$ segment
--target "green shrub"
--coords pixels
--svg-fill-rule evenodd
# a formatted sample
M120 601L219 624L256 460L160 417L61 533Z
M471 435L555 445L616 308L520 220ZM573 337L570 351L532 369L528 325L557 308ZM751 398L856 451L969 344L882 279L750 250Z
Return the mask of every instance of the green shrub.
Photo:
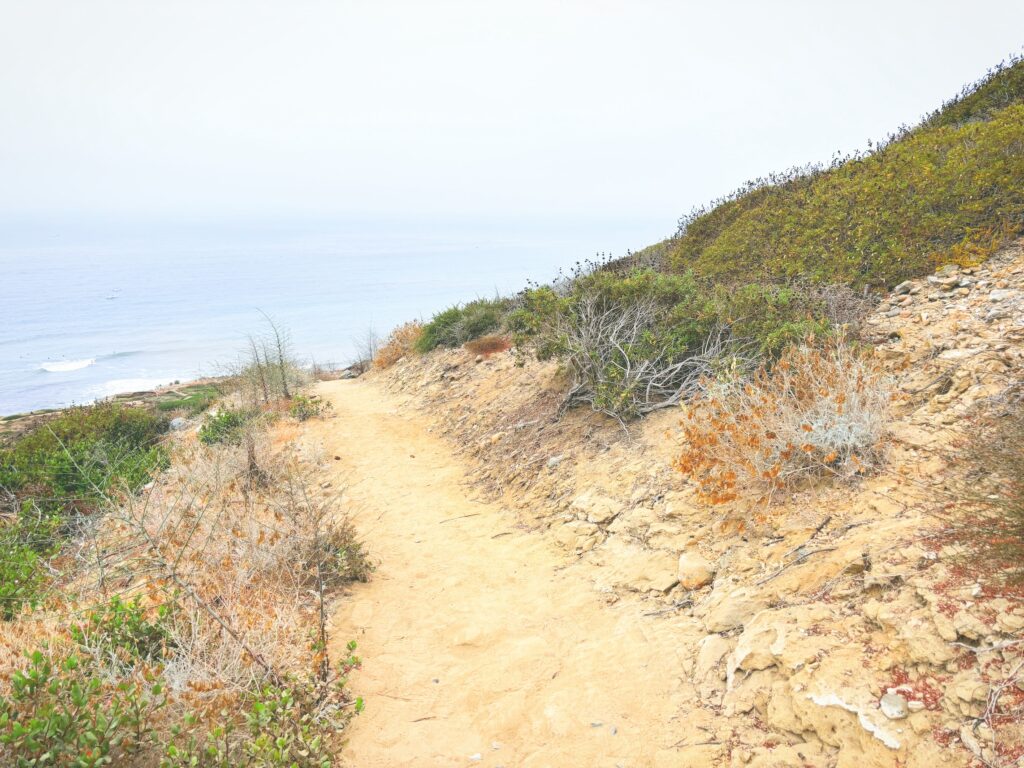
M298 395L293 398L289 407L289 414L293 417L300 421L305 421L309 419L322 416L332 408L331 403L314 396Z
M221 444L229 444L236 445L240 443L246 426L255 416L249 411L225 409L214 415L209 417L201 427L198 434L199 440L206 445Z
M47 580L47 574L44 566L45 558L34 548L21 543L6 531L0 537L0 618L8 622L18 615L25 606L36 608L42 599L44 585Z
M418 352L425 353L439 347L456 348L471 340L500 329L510 309L511 302L505 299L479 299L463 305L454 306L439 313L423 326L421 334L414 344Z
M21 767L40 766L91 768L128 759L154 742L152 717L166 702L161 685L149 676L110 684L91 674L81 660L73 655L54 664L39 650L29 656L29 666L12 676L10 695L0 697L0 754L5 760L4 764Z
M342 708L327 709L319 706L318 687L310 685L297 685L291 688L267 687L252 699L242 724L225 711L202 732L200 717L190 714L180 726L175 727L160 764L161 768L327 768L336 764L336 749L329 736L342 730L351 710ZM360 699L351 703L356 714L362 708Z
M904 132L870 154L853 156L826 168L802 169L753 182L709 209L698 210L682 221L677 237L667 243L675 271L693 270L698 276L726 282L802 277L818 281L883 287L930 271L943 264L978 262L1024 230L1024 103L1024 62L1015 61L926 120L918 128Z
M797 285L775 284L716 285L699 279L692 273L666 274L644 269L622 274L603 269L576 278L563 296L550 287L534 288L523 293L521 307L509 315L508 324L515 332L516 344L532 347L541 359L556 357L565 363L572 381L566 403L588 403L597 410L623 418L631 418L677 402L683 391L697 387L699 378L736 362L737 353L771 362L789 345L811 336L823 336L831 333L829 293Z
M926 127L949 126L957 126L970 121L989 119L995 112L1010 105L1024 101L1024 68L1019 57L1014 57L990 70L984 78L964 88L962 92L926 118L923 124Z
M124 489L134 493L149 480L153 472L166 466L166 453L159 443L166 430L166 420L146 409L112 404L71 408L0 449L0 487L8 489L18 500L33 499L40 508L50 512L88 511L109 491Z
M109 656L126 654L129 660L157 661L164 658L170 642L168 624L171 608L166 604L156 607L154 619L149 619L138 597L127 601L115 595L109 602L91 611L83 623L70 629L72 639L85 650Z
M0 529L0 618L10 620L26 606L34 607L40 602L48 576L47 561L56 554L64 537L70 532L71 517L92 512L110 493L138 491L150 478L167 464L167 454L160 442L166 429L165 419L145 409L113 404L70 408L0 448L0 511L5 513Z
M202 413L211 407L220 395L219 390L213 386L185 388L186 396L172 396L168 399L161 400L156 403L157 410L164 412L182 410L192 415Z

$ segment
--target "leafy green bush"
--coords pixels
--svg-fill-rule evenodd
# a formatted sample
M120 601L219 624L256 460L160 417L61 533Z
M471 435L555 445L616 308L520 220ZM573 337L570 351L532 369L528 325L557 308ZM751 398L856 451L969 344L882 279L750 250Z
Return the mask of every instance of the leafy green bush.
M167 703L161 685L149 676L109 684L92 675L80 659L73 655L54 664L39 650L29 656L29 666L11 676L11 694L0 697L0 754L5 764L19 767L46 766L85 768L113 764L139 752L154 742L152 716Z
M352 701L353 710L335 708L327 711L319 705L318 687L309 685L299 685L289 688L267 687L252 699L243 725L223 711L202 734L201 719L193 714L172 730L172 736L160 764L161 768L326 768L335 765L335 749L330 743L329 736L340 731L349 718L349 711L359 712L362 708L361 700Z
M225 409L209 417L199 430L198 436L200 441L206 445L221 444L240 444L245 426L253 419L253 414L247 411L230 409Z
M422 332L414 344L418 352L425 353L439 347L456 348L471 340L500 329L510 309L511 302L506 299L479 299L463 305L454 306L439 313L423 326Z
M20 499L31 498L46 511L64 512L72 510L87 511L106 493L122 488L134 492L148 481L154 471L166 465L166 453L159 443L167 428L165 419L144 408L134 408L113 404L71 408L0 449L0 485Z
M171 609L167 603L156 607L154 620L149 619L138 597L127 601L115 595L105 604L90 612L85 622L70 628L72 639L85 650L109 656L126 654L129 660L157 661L164 658L170 642L170 636L167 625Z
M173 396L168 399L161 400L156 403L157 410L164 412L182 410L192 415L196 415L210 408L221 394L215 386L202 386L184 388L185 396Z
M160 443L167 426L163 418L145 409L112 404L71 408L0 448L0 511L6 513L0 528L0 618L10 620L25 607L39 604L48 575L46 565L70 530L70 516L91 513L109 493L138 491L167 461L167 453Z
M907 130L870 154L853 156L828 168L810 167L752 182L710 209L700 209L682 220L677 238L668 242L672 267L724 282L798 277L859 285L887 286L945 264L981 261L1024 229L1024 116L1024 62L1018 61L1000 70L912 130Z
M309 419L322 416L332 408L331 403L314 396L298 395L293 398L289 407L289 414L293 417L300 421L305 421Z
M44 565L44 556L32 547L20 543L6 531L0 537L0 618L8 622L19 614L23 606L36 607L41 600L47 575Z
M521 307L509 314L508 325L515 331L517 345L532 347L540 358L558 357L566 364L571 382L566 404L588 403L597 410L627 419L673 404L721 366L735 365L740 350L749 364L756 358L772 361L789 345L809 337L831 332L829 294L798 285L774 284L745 284L729 288L698 279L692 272L665 274L647 268L623 274L604 269L577 277L563 296L548 286L525 291Z

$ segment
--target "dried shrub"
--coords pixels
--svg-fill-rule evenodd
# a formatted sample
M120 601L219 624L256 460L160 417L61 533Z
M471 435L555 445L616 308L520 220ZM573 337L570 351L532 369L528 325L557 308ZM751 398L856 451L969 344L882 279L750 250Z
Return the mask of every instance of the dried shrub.
M960 546L972 569L983 568L988 578L1012 584L1024 584L1024 403L1019 395L1014 395L979 417L971 436L958 450L957 464L965 469L961 480L954 482L944 514L953 541Z
M881 464L891 398L891 383L873 358L838 338L818 346L810 343L789 348L773 366L762 365L751 377L709 387L706 395L689 403L682 424L683 449L674 466L695 481L703 497L714 504L735 500L744 489L770 494L773 489L789 488L806 479L823 476L845 478L870 471Z
M413 321L399 326L393 330L384 343L379 348L373 359L373 367L377 370L383 370L391 367L401 359L413 353L423 332L423 327L419 322Z
M510 340L506 337L498 335L486 335L468 342L464 345L467 350L473 354L478 355L488 356L506 351L510 349L512 345Z
M165 628L174 654L163 662L171 691L192 689L253 691L309 668L308 637L322 631L324 602L341 583L368 578L370 565L350 523L338 512L336 495L319 487L318 466L290 450L271 451L264 436L257 435L252 445L182 446L171 469L142 497L128 499L98 524L92 558L102 589L133 587L135 593L144 589L131 574L143 574L161 587L150 596L153 601L175 600L189 609L174 611ZM250 482L251 452L259 455L260 483Z
M547 333L569 372L571 383L564 402L565 408L587 403L595 410L622 420L638 417L671 406L698 393L708 378L731 357L736 358L736 350L723 331L709 334L698 349L674 343L655 332L659 309L651 298L622 301L613 301L591 292L554 317L552 330Z

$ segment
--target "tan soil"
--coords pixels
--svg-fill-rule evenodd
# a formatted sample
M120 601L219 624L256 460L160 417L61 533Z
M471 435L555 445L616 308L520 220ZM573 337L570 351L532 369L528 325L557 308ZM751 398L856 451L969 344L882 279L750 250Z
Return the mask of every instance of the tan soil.
M319 392L334 403L336 417L311 429L328 453L339 456L339 476L363 536L380 565L370 584L358 586L333 619L333 635L340 645L354 637L366 666L353 677L353 690L367 700L366 711L354 722L347 758L357 766L521 766L646 764L653 750L678 740L673 718L680 705L673 697L682 674L669 622L653 622L639 603L607 607L589 582L575 573L545 539L513 529L512 517L500 507L471 500L466 491L467 471L443 441L429 434L421 418L399 411L394 398L364 380L320 384Z

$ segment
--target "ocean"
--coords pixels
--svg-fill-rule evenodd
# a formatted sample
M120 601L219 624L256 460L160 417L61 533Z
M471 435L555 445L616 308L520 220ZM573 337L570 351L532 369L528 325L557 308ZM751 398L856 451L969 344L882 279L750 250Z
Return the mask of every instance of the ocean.
M620 255L662 238L665 227L649 222L586 221L538 223L351 222L343 224L237 226L147 227L2 227L0 237L0 415L92 402L118 393L223 373L240 355L248 335L266 331L263 311L289 332L295 353L306 362L345 364L352 360L359 341L370 329L382 336L402 321L422 319L455 302L518 291L530 280L543 282L600 251Z

